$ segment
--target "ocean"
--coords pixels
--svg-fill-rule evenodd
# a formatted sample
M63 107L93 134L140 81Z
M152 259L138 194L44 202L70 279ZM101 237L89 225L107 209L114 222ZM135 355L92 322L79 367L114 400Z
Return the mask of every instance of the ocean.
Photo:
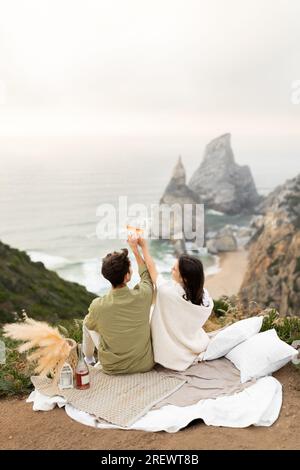
M106 203L117 206L119 196L127 196L128 204L139 203L149 206L158 202L170 178L177 156L170 152L168 157L152 159L149 155L141 157L135 155L122 158L115 158L100 152L92 155L88 153L79 155L79 150L74 156L50 158L48 153L44 159L42 154L32 158L27 157L24 149L24 158L15 160L9 153L2 155L0 179L0 238L3 242L26 251L34 261L42 261L47 268L54 270L63 278L84 285L88 290L100 294L108 288L108 283L100 276L100 260L106 253L126 246L126 239L103 240L97 238L96 229L99 220L96 214L97 207L101 204ZM149 246L161 272L168 276L175 259L170 244L152 241ZM228 223L244 225L249 221L238 216L230 217L212 211L206 214L205 223L210 230L215 230ZM208 255L202 255L206 273L212 273L218 270L218 258ZM196 159L191 155L182 161L187 165L189 179L192 170L196 169L200 162L200 158ZM258 190L265 193L273 189L276 183L269 180L267 187L264 180ZM136 273L131 282L133 284L139 279Z

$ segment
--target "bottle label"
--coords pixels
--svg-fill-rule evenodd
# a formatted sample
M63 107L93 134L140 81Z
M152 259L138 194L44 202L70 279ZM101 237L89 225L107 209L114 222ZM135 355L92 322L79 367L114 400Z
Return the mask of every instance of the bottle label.
M82 376L81 377L81 384L84 385L88 384L90 382L89 378L89 374L86 375Z

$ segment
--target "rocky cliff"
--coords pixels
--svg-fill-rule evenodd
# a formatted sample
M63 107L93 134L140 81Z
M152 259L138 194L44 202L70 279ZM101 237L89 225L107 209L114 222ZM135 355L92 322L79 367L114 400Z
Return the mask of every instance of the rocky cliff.
M236 163L234 157L230 142L231 138L231 134L225 134L210 142L206 148L203 160L199 167L193 175L189 183L189 187L198 195L207 208L213 209L230 214L238 214L243 212L247 212L251 213L260 201L249 166L241 166Z
M263 307L275 307L281 315L300 315L300 174L279 187L267 197L260 209L264 213L259 218L256 232L249 244L249 265L240 292L240 297L245 307L252 301L256 302Z
M0 242L0 324L14 320L14 312L20 313L22 309L26 309L28 316L41 320L54 321L60 319L75 318L82 317L87 311L89 304L96 296L88 291L80 285L63 280L54 272L47 270L41 262L33 263L25 252L14 249Z

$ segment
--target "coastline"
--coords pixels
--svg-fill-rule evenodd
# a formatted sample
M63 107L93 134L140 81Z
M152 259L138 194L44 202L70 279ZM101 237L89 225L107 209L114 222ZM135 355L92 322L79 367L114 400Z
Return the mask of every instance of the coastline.
M207 274L206 277L205 286L213 298L216 299L224 295L229 296L237 294L242 283L248 264L248 252L243 249L233 252L220 253L219 258L219 264L220 268L217 273L211 274Z

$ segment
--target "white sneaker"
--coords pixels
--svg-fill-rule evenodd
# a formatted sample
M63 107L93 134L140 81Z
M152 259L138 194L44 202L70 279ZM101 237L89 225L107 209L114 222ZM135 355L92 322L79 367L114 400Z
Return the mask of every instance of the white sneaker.
M88 366L89 365L94 366L96 364L96 360L95 360L94 356L89 357L85 356L85 360Z

